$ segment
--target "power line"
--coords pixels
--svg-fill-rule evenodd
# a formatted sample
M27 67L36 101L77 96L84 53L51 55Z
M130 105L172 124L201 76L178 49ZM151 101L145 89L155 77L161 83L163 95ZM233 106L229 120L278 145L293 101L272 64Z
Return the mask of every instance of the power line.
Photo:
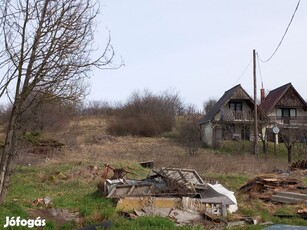
M261 71L260 64L259 60L260 60L258 53L256 53L257 57L258 68L261 81L262 84L263 82Z
M272 54L269 58L265 60L261 60L259 56L258 57L261 62L267 62L271 60L271 59L275 54L281 45L285 37L292 22L297 11L301 0L299 0L297 4L293 14L292 15L291 19L282 37L278 45Z
M252 63L252 59L251 59L248 64L243 71L235 83L235 85L238 83L245 73L251 64Z

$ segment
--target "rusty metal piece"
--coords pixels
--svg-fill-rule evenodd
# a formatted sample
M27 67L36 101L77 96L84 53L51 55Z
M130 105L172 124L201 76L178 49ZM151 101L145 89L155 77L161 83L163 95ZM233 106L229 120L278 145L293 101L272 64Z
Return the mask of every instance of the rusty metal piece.
M105 167L101 176L103 179L107 179L108 177L109 171L114 169L108 164L103 165L105 166Z
M117 168L119 169L113 169L113 176L111 178L112 180L116 179L120 179L124 178L124 177L128 172L129 174L129 172L122 168Z
M114 168L110 165L109 164L105 164L105 167L103 172L101 176L103 179L107 179L108 177L109 172L112 171L113 171L113 176L111 177L112 181L114 179L120 179L124 178L124 176L128 173L132 173L128 171L127 171L123 168Z

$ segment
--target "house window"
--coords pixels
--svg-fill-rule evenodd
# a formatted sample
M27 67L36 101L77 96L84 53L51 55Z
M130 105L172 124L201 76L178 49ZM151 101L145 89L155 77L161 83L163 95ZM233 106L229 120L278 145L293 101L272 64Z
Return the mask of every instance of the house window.
M296 109L290 109L290 117L294 117L295 119L296 115Z
M242 111L242 102L230 102L229 105L230 110L237 111Z
M276 116L282 118L288 118L295 119L296 117L296 109L292 108L279 108L281 109L276 109Z

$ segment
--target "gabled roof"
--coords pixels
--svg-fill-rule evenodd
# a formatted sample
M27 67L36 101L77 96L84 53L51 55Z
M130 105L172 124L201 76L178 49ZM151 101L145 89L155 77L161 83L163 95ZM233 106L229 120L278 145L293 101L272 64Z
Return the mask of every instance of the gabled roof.
M260 108L267 114L274 108L279 101L285 94L290 88L294 91L297 96L305 106L306 108L307 106L307 105L305 101L292 85L291 83L288 83L273 90L269 92L269 94L265 97L264 101L260 104Z
M238 84L224 93L224 95L217 101L213 107L198 123L200 125L212 120L215 116L222 108L231 98L231 97L237 90L241 89L247 95L249 99L253 102L252 98L250 97L242 87L240 84Z

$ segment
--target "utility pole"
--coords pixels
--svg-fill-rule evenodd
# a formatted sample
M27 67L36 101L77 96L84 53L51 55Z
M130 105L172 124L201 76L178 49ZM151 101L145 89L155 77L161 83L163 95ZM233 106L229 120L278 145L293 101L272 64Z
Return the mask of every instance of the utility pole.
M256 72L256 52L254 48L253 53L253 71L254 89L254 143L253 154L254 154L259 158L258 138L258 121L257 104L257 89Z

